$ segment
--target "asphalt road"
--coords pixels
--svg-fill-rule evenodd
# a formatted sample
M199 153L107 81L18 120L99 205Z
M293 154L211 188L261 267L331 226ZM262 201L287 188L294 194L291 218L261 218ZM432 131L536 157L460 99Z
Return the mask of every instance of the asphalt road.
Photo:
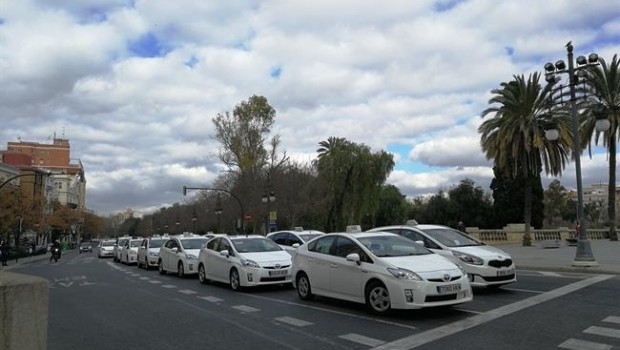
M495 290L474 290L474 301L457 307L394 312L384 318L367 313L362 305L324 298L307 302L299 300L294 289L278 286L233 292L224 284L201 285L196 278L179 278L173 275L159 275L156 270L149 271L115 263L110 259L98 259L95 254L79 254L68 251L57 264L44 260L23 265L12 271L45 277L50 283L50 308L48 349L254 349L430 349L620 349L620 276L565 274L529 271L519 271L517 283Z

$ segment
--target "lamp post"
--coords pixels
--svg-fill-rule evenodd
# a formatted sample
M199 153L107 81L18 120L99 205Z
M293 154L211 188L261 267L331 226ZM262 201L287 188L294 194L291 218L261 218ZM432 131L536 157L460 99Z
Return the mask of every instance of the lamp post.
M267 180L262 196L262 202L267 204L266 227L266 233L270 233L272 225L271 224L272 217L271 216L271 202L274 202L276 200L275 193L273 190L273 187L271 183L271 177L269 172L267 175ZM274 222L275 225L275 218L273 218Z
M566 45L567 51L568 69L564 60L559 60L554 64L550 62L545 64L544 68L545 70L546 80L552 87L561 80L560 74L568 74L568 84L570 95L570 103L572 119L573 149L576 173L577 191L577 218L579 225L579 231L576 255L572 264L573 266L592 267L599 265L593 255L590 243L587 236L587 222L584 211L581 165L580 157L581 147L579 132L579 122L577 113L576 98L577 100L575 86L579 83L579 79L585 76L585 69L593 66L598 65L598 55L594 53L590 54L586 60L586 56L578 56L576 62L576 68L573 58L573 46L571 42ZM550 140L555 140L558 136L558 131L553 129L546 132L546 137ZM605 126L597 120L596 126L598 131ZM561 91L562 85L557 88L552 91Z
M194 206L193 211L192 221L193 227L193 233L195 234L197 233L196 230L197 216L196 211Z
M214 212L217 217L217 232L221 234L220 217L221 219L222 209L220 194L218 193L216 204L214 211Z

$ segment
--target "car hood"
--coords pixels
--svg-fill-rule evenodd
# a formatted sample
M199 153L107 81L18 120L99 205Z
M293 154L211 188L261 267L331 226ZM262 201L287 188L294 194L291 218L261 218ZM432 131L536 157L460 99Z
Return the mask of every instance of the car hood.
M491 260L498 259L500 260L511 259L510 255L500 249L490 246L482 245L480 246L473 246L457 247L451 248L451 250L468 254L482 258L486 260Z
M259 264L279 263L283 265L291 265L291 256L288 252L284 251L273 251L271 252L264 252L244 253L240 253L241 257L252 260Z
M160 248L149 248L148 250L149 252L158 253L160 250Z
M428 254L424 255L409 256L393 257L382 257L383 260L397 267L409 270L421 275L427 273L431 273L439 271L457 270L460 271L456 265L451 261L437 254Z
M191 254L197 257L198 257L199 253L200 253L200 249L184 249L184 253L189 254Z

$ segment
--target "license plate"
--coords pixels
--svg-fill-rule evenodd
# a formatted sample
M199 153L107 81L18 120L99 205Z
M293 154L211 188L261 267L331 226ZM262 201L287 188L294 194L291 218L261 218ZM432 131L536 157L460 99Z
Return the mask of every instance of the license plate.
M440 294L443 294L460 291L461 289L461 284L453 284L451 285L438 286L437 288L437 292Z
M288 270L276 270L274 271L269 271L269 276L286 276Z
M513 269L510 269L506 270L498 270L497 272L497 276L505 276L514 274L514 270Z

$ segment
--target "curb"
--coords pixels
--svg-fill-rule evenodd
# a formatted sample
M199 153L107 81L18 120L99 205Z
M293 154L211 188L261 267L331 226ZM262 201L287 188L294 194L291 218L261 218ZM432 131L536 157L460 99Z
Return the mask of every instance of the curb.
M554 272L563 272L591 274L595 274L620 275L620 270L616 269L616 270L597 267L580 267L564 266L566 267L558 266L549 266L543 267L539 266L517 265L517 270L537 271Z

